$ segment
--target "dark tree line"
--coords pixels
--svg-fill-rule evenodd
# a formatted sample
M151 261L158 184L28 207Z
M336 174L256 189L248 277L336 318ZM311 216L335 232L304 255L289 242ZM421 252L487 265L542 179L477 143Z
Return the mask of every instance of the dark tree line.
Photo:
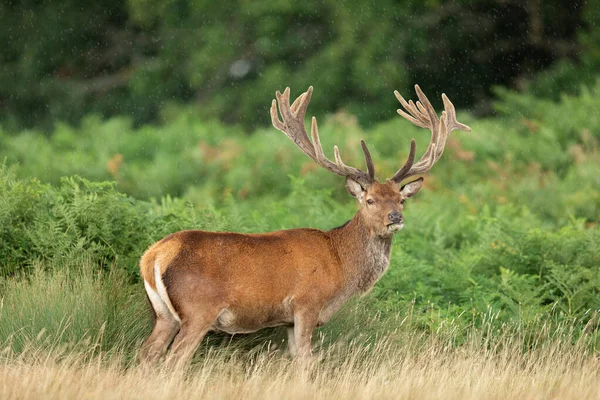
M313 114L346 108L367 124L391 117L396 107L393 88L411 94L411 84L419 82L428 93L447 91L458 105L487 114L494 85L531 90L548 97L595 79L597 69L600 1L516 0L426 1L409 0L353 1L328 0L295 2L268 0L214 2L195 0L100 0L92 2L79 0L6 0L0 4L0 114L8 126L41 126L58 119L76 123L86 113L130 115L139 123L156 121L166 105L190 102L201 115L251 127L269 122L267 109L275 89L291 86L295 93L314 84Z

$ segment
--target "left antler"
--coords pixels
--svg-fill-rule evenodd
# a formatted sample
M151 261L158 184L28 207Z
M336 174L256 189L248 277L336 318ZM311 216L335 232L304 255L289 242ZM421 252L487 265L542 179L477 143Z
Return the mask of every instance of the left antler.
M307 108L310 101L313 89L311 85L306 92L302 94L290 105L290 89L287 87L282 95L278 90L276 93L277 100L273 100L270 110L273 126L288 136L296 145L300 149L320 166L338 175L352 178L365 188L374 182L374 165L370 154L365 142L361 140L362 149L364 153L367 166L367 172L345 165L340 156L337 146L334 147L335 163L325 157L320 141L317 126L316 118L312 117L311 132L312 142L308 137L304 125L304 119ZM277 103L283 120L279 120L277 112Z

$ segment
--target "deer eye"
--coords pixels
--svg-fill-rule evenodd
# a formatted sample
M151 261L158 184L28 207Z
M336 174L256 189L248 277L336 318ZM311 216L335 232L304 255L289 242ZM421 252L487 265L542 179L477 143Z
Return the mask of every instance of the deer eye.
M367 199L367 204L372 205L375 203L373 199Z
M400 204L404 204L405 203L405 199L402 199L400 202Z

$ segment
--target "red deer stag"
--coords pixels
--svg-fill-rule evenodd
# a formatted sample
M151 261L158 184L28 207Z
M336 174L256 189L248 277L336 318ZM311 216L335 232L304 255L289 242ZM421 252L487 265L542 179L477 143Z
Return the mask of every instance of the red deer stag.
M312 117L311 142L305 129L304 118L313 91L312 86L290 105L290 89L277 93L270 110L273 125L291 139L297 147L321 167L345 178L347 191L359 201L360 209L350 221L329 231L305 228L258 234L248 234L191 230L174 233L153 244L141 258L141 272L147 294L155 314L154 329L140 351L140 359L147 361L158 360L172 343L172 353L175 360L188 360L208 331L219 331L231 334L253 332L266 327L287 326L289 352L303 358L311 354L312 334L316 327L325 323L351 296L370 290L388 268L393 234L403 227L403 206L405 199L414 196L422 186L422 177L401 186L403 179L428 172L442 155L448 134L455 130L471 131L469 127L457 122L454 106L446 96L442 95L445 110L439 119L433 107L417 84L416 89L419 100L406 102L399 93L394 93L406 111L398 110L399 114L414 124L431 131L431 140L423 156L414 164L415 143L412 139L407 162L389 179L380 184L375 178L375 168L366 144L361 140L367 172L345 165L336 146L334 150L335 162L325 157L320 141L316 121ZM278 118L277 103L283 120Z

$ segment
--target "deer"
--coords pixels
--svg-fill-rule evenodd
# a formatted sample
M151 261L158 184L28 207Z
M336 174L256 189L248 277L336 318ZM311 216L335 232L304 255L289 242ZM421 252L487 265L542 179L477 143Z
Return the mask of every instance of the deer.
M285 134L300 150L322 168L345 178L345 188L358 202L360 207L352 219L340 226L327 231L305 228L250 234L188 230L176 232L153 244L141 257L140 269L147 296L154 314L154 328L141 348L139 356L142 361L150 363L158 361L170 350L169 358L188 362L209 330L228 334L249 333L268 327L287 326L288 350L292 357L310 359L312 352L312 338L314 330L325 323L353 296L368 292L382 276L389 267L393 236L404 227L403 211L405 200L417 194L423 183L423 176L402 185L407 178L427 173L441 157L449 134L454 130L471 131L469 126L457 122L455 108L446 95L442 94L444 109L440 118L419 86L414 85L419 101L406 101L396 90L394 94L405 110L397 109L398 114L418 127L429 129L431 133L429 145L419 161L415 162L415 139L411 140L407 159L394 175L383 183L376 180L374 163L364 140L360 141L366 164L366 171L346 165L340 156L338 146L334 146L334 162L325 156L320 141L316 119L312 118L310 140L304 125L305 114L313 92L312 85L291 104L289 87L281 94L278 90L270 108L273 127Z

